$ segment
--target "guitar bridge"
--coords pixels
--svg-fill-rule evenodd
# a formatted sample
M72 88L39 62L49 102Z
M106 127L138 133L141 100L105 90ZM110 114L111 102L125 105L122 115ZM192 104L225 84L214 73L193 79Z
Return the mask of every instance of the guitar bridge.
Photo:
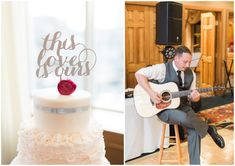
M156 108L159 109L163 109L167 107L171 104L171 101L167 103L166 102L162 102L158 104L156 104Z

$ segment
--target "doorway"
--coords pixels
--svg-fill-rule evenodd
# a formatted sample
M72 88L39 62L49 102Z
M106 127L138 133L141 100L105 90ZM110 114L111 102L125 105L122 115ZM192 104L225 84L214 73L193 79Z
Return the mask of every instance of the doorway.
M186 6L183 13L184 17L183 22L183 44L189 47L193 54L201 54L201 59L199 64L195 71L197 75L197 87L208 87L223 83L224 82L222 68L222 59L224 58L222 41L223 19L222 20L223 11L217 10L212 10L207 8L199 7L196 8L192 6Z

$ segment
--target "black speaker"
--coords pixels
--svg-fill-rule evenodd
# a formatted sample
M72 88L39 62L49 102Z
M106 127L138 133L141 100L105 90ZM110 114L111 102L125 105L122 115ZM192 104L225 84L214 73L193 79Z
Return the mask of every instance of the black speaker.
M161 2L157 3L156 8L156 44L163 45L181 45L182 41L182 4L174 2L166 1L168 2Z

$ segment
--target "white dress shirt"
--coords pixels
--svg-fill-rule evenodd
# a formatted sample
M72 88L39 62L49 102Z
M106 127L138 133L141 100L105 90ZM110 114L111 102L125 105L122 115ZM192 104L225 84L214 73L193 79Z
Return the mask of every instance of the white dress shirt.
M143 68L140 69L136 72L139 74L143 75L149 79L155 79L159 81L159 82L163 82L165 79L166 71L166 67L164 63L160 64L158 64ZM196 76L193 70L192 69L193 75L193 79L190 89L196 89ZM184 87L184 73L185 72L181 71L181 76L183 85ZM176 73L177 76L177 74L178 68L176 66L173 60L173 67Z

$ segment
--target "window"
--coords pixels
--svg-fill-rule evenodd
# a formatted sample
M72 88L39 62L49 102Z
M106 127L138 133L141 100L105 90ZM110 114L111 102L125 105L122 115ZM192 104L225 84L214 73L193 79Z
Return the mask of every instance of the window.
M94 72L94 78L93 82L94 96L95 97L94 104L95 107L116 110L124 110L124 74L124 29L124 3L117 1L104 1L98 2L97 0L94 4L94 48L96 52L97 56L97 60L96 69Z
M42 38L46 36L50 32L52 36L54 32L58 31L62 31L61 41L73 34L76 36L76 40L80 42L84 43L85 39L85 2L81 1L68 3L65 3L65 1L60 2L56 2L56 4L52 1L43 2L37 1L33 2L29 2L29 18L30 26L29 31L31 32L30 35L31 42L30 49L30 62L32 70L30 74L31 78L32 86L33 89L49 87L56 86L60 79L54 75L50 75L46 78L37 78L35 73L37 68L37 58L39 53L42 48L43 42ZM79 77L74 77L73 80L77 82L82 86L83 78ZM54 51L46 54L48 55L56 55Z
M124 70L124 50L123 46L124 36L123 32L124 14L124 4L121 2L113 2L105 1L97 2L75 1L65 2L67 1L57 2L56 3L48 1L44 2L37 1L39 2L29 2L28 7L29 11L30 51L30 58L31 69L30 73L31 79L32 89L35 89L56 86L60 78L50 74L47 78L36 78L37 61L38 55L42 47L43 42L42 38L46 36L49 32L52 34L57 31L61 31L62 33L61 39L64 40L74 33L75 37L75 40L81 43L93 43L90 48L95 51L97 59L96 65L89 76L80 76L72 77L71 79L76 82L79 88L84 89L84 88L91 92L92 96L93 106L97 108L120 111L124 110L123 102L124 104L124 78L123 74ZM92 19L88 21L88 15L92 17ZM53 51L48 53L56 55ZM63 55L68 55L65 51ZM89 84L92 86L85 86ZM87 33L91 33L88 36ZM104 6L106 7L104 11Z

